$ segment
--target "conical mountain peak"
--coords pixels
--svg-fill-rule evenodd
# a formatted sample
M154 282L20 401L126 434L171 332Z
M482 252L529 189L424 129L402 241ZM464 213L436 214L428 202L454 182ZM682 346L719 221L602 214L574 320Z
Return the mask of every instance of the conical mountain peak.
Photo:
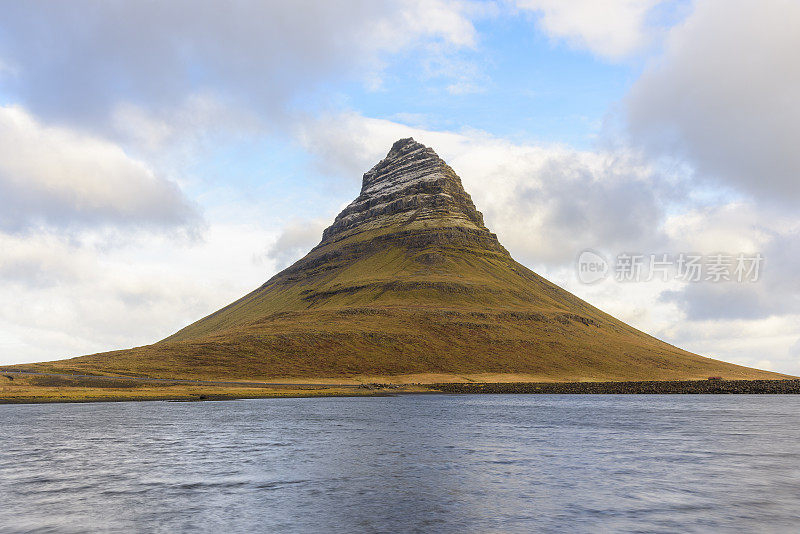
M379 162L363 175L361 194L379 193L386 185L393 184L397 185L418 178L423 177L426 170L434 173L441 167L447 165L432 149L416 141L412 138L405 138L397 141L393 144L386 157Z
M458 175L430 148L410 138L396 140L386 157L363 175L362 186L359 196L337 216L334 223L324 233L323 242L340 239L358 233L383 229L409 230L436 227L459 227L481 233L490 234L484 225L482 214L478 212L469 194L465 191Z
M420 150L427 150L433 153L433 150L418 142L411 137L398 139L392 146L387 156L387 160L389 158L395 157L399 154Z
M463 381L468 374L479 380L496 373L547 381L695 379L713 376L774 379L775 375L703 358L654 339L597 309L517 263L488 230L456 173L431 149L409 138L395 142L384 159L366 173L360 194L324 233L322 242L302 258L247 295L153 345L46 364L48 372L117 374L134 376L262 379L284 377L369 377L405 376L410 377L447 375Z

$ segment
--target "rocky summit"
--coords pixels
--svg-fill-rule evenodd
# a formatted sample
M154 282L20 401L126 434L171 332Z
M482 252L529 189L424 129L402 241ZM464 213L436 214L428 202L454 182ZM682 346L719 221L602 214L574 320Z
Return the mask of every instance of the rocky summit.
M489 232L484 225L482 214L476 209L469 194L465 191L457 174L431 149L407 137L397 141L384 159L363 175L361 194L335 218L335 222L323 232L322 244L329 244L366 231L383 231L387 233L404 232L406 236L421 239L435 234L441 239L445 236L456 239L468 239L482 242L490 250L505 252L494 235Z
M540 381L689 380L713 376L728 379L767 379L781 376L694 355L652 337L604 313L516 262L488 229L457 174L431 149L409 138L396 141L385 158L364 174L360 193L322 234L321 242L304 257L249 294L153 345L34 365L39 371L105 373L160 377L270 380L277 378L328 379L388 377L396 381L458 381L486 379Z

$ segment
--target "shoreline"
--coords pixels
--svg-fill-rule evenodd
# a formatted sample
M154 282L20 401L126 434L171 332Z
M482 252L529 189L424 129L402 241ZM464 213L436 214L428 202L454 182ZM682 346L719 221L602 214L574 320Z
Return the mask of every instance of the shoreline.
M97 397L91 396L80 397L80 396L62 398L50 397L0 397L0 405L67 404L101 403L110 402L196 402L264 399L295 398L311 398L383 396L390 396L390 394L382 393L361 394L349 392L326 392L318 394L297 392L283 393L274 392L263 394L229 394L219 393L180 395L117 395Z
M432 385L444 393L467 394L800 394L800 379L764 380L734 380L708 379L706 380L659 381L584 382L495 383L453 383Z
M278 398L351 397L365 397L426 394L670 394L800 394L800 379L766 380L732 380L709 379L705 380L592 382L464 382L417 384L402 384L376 383L359 385L337 384L272 387L228 387L197 385L187 386L172 385L148 386L138 384L121 388L119 383L106 387L88 386L77 379L73 384L46 385L22 384L0 388L0 404L39 404L62 403L112 402L174 401L183 402Z

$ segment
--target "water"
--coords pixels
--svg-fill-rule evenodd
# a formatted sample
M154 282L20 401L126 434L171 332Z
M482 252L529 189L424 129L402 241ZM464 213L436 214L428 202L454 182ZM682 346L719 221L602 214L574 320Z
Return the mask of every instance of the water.
M0 406L0 531L5 532L337 532L776 532L797 531L800 520L800 396L435 396L374 398L277 399L195 403L154 402Z

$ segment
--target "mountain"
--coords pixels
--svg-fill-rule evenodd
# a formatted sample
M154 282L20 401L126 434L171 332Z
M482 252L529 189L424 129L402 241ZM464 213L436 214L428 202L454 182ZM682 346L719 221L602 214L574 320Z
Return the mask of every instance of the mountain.
M604 313L516 262L488 229L456 173L432 150L410 138L397 141L384 159L364 174L360 195L340 213L323 234L321 242L304 257L249 294L153 345L53 362L38 367L52 371L99 372L164 377L263 379L281 377L421 376L428 374L465 376L510 375L539 380L658 380L724 378L775 378L780 376L702 357L660 341Z

